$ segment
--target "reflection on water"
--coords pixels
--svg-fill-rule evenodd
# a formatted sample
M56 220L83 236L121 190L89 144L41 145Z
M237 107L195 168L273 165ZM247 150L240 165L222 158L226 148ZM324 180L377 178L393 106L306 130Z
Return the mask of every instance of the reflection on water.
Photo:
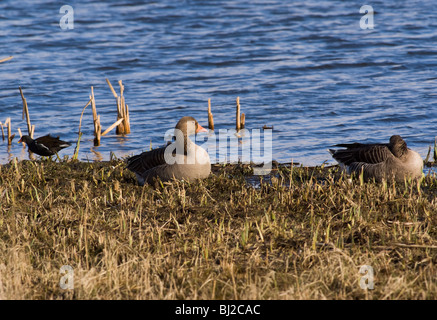
M95 161L102 161L103 159L103 158L102 154L98 151L97 150L95 147L91 147L91 149L90 149L94 156L93 159Z
M27 152L27 146L23 146L20 151L16 149L18 148L14 148L13 145L8 145L6 141L6 147L5 145L7 152L6 150L7 158L6 156L7 162L10 162L14 157L18 157L18 159L26 159L35 160L35 157L34 157L32 152Z

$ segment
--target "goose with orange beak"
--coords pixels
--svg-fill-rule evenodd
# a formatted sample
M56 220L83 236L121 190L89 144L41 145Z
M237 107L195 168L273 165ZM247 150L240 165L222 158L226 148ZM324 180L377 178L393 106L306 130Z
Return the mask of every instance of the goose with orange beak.
M136 174L139 184L151 183L158 178L162 181L168 181L174 179L191 181L191 180L207 178L211 172L211 165L209 155L206 150L194 143L189 137L200 132L208 132L192 117L187 116L180 119L176 125L174 135L176 140L165 147L154 149L140 154L127 159L127 168Z

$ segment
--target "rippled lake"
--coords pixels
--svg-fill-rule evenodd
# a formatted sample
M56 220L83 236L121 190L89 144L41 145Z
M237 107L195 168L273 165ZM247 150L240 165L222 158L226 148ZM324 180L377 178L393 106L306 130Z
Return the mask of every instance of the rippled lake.
M2 0L0 4L0 59L13 55L12 60L0 64L0 122L12 119L12 131L18 135L17 128L27 133L26 121L22 119L21 86L27 101L36 137L51 133L73 143L72 147L61 151L60 155L72 155L77 137L80 115L93 87L103 130L116 121L115 100L105 80L109 79L118 92L117 80L123 80L125 97L130 109L131 135L117 136L113 130L103 138L99 147L93 147L93 126L91 108L86 108L82 124L83 135L79 157L83 161L108 160L111 152L120 157L135 154L164 144L164 132L174 127L179 118L186 115L194 116L203 126L207 126L207 102L210 97L216 130L235 128L235 99L240 96L241 111L246 114L246 127L249 131L273 125L272 140L273 159L285 162L295 161L309 166L332 161L327 149L333 144L358 141L369 142L386 142L393 133L403 136L409 146L425 157L429 146L434 144L437 125L437 12L434 1L374 1L367 3L360 1L175 1L71 1L67 3L37 0L12 1ZM0 164L13 158L28 159L28 154L16 137L10 149L0 138ZM73 9L74 28L62 30L60 9L66 3ZM359 10L365 3L374 8L373 29L362 29L364 13Z

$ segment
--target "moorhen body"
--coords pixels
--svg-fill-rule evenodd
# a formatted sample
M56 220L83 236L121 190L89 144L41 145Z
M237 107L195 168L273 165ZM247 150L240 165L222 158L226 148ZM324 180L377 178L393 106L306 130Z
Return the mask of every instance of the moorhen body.
M64 141L60 140L59 137L54 137L49 134L48 135L34 139L27 135L22 136L18 143L24 142L28 145L29 150L38 155L43 156L52 156L58 153L62 149L71 146L71 143Z

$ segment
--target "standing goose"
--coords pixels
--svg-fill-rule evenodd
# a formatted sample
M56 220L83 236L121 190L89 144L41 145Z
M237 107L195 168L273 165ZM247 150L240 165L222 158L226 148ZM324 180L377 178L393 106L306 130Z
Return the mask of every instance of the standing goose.
M43 156L52 156L56 154L62 149L71 146L71 143L60 140L59 137L52 137L49 133L48 135L34 139L27 135L23 135L18 142L19 143L25 142L27 145L30 151L38 155Z
M154 178L159 178L163 181L168 181L172 179L187 180L202 179L208 177L211 171L211 165L209 155L204 149L194 143L188 136L201 132L208 132L192 117L187 116L180 119L175 128L175 141L165 147L154 149L134 156L127 159L127 168L136 174L139 184L144 186L144 183L152 183Z
M339 144L334 146L339 147L343 147L347 149L334 150L328 149L334 159L347 169L347 174L355 173L359 175L362 171L365 180L375 179L377 181L394 177L397 182L402 182L406 178L418 179L422 177L423 173L423 161L420 155L416 152L408 148L406 142L398 135L392 135L388 144L363 144L359 143L345 144Z

